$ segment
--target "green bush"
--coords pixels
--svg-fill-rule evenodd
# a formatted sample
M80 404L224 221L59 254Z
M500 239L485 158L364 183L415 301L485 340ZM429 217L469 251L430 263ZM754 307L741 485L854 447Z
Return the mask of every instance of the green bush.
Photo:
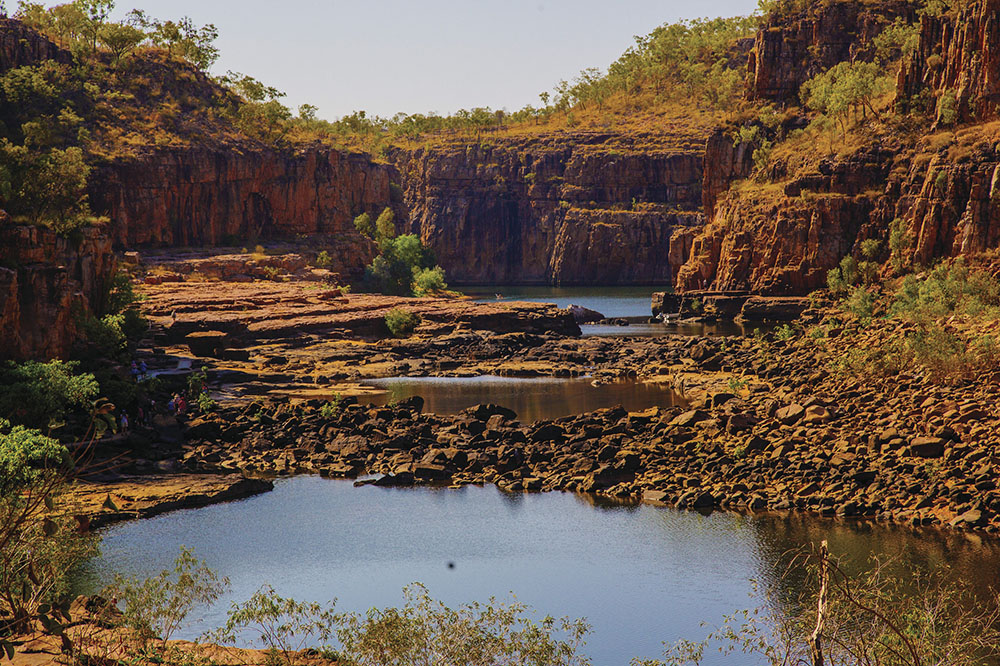
M473 603L453 609L431 598L423 585L415 584L404 589L406 602L402 608L371 609L365 615L349 614L336 617L337 635L343 647L339 655L350 666L372 666L384 664L530 664L534 666L586 666L591 662L581 652L589 626L584 620L544 618L539 622L530 620L528 607L517 602L504 603L491 598L487 604Z
M420 323L420 317L416 314L400 308L392 308L385 316L385 323L391 334L395 337L405 337L411 334Z
M375 237L378 242L381 243L394 238L396 236L395 223L395 217L393 212L390 208L386 207L378 217L375 224Z
M98 395L98 384L93 374L76 374L78 363L54 360L46 363L34 361L20 363L8 362L0 367L0 417L26 427L52 430L60 426L68 416L75 413L82 414Z
M370 215L366 212L364 212L355 217L354 222L355 229L363 236L367 238L374 238L374 227L372 223Z
M97 538L90 534L81 534L74 519L54 513L55 502L64 483L64 475L72 462L66 448L35 430L13 425L0 418L0 654L12 655L15 646L8 639L32 630L38 621L52 633L59 633L67 614L70 572L83 561L96 553Z
M218 576L206 566L204 562L196 559L190 550L182 548L171 570L164 570L154 576L141 581L117 575L114 581L102 594L107 598L116 600L122 607L126 626L134 630L138 642L137 651L146 651L153 641L158 641L160 651L195 607L212 603L229 587L229 580Z
M423 246L416 235L406 234L393 238L382 239L380 243L380 253L366 269L365 284L368 289L381 293L395 295L413 295L415 275L426 269L436 269L433 254ZM431 274L423 278L432 283L436 281L436 275ZM444 277L442 270L440 278L443 285Z
M342 398L340 394L335 394L332 398L321 406L319 410L321 417L328 420L334 417L340 408L342 402Z
M424 296L444 291L447 287L444 271L439 265L432 268L424 268L422 269L414 268L413 273L413 293L417 296Z
M318 253L316 258L313 264L318 268L328 268L332 264L332 260L328 251L323 250Z
M55 440L45 436L38 430L18 425L12 425L10 421L0 418L0 497L6 497L40 480L47 470L59 470L65 468L70 462L69 451Z
M226 624L221 628L207 635L222 644L233 644L241 642L265 649L274 657L273 662L282 666L295 666L295 655L318 640L324 644L334 636L337 617L334 613L332 604L325 608L317 603L306 603L279 596L271 586L265 584L245 602L233 605L227 616Z

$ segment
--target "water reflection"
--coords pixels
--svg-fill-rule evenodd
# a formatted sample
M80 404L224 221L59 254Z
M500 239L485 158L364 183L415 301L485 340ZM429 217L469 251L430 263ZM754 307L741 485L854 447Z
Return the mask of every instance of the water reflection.
M560 287L538 286L461 286L463 293L480 302L494 302L498 300L555 303L558 307L565 308L573 304L594 310L609 318L630 317L650 317L652 292L663 291L667 287Z
M499 404L515 411L522 422L556 418L620 405L630 411L640 411L655 406L665 407L684 403L683 398L671 388L664 385L630 381L623 381L594 385L590 378L510 378L493 376L467 378L443 377L402 377L366 380L367 384L385 389L387 393L361 398L376 405L419 395L424 398L426 412L445 415L455 414L468 407L484 403Z
M233 503L168 514L153 519L114 526L105 532L102 556L91 563L76 592L92 593L116 571L145 577L167 567L182 544L191 547L215 569L233 580L232 592L210 609L201 609L206 624L185 626L180 633L188 638L222 622L229 602L246 598L265 581L287 596L323 602L337 596L340 611L401 604L401 587L416 580L425 583L433 595L452 605L512 593L542 613L587 617L594 627L587 649L595 664L624 666L633 656L658 657L662 640L699 639L726 614L752 605L750 578L760 580L778 598L792 599L804 581L802 570L788 570L789 552L827 538L834 553L848 555L853 567L863 567L874 552L898 556L899 572L944 568L968 582L995 581L1000 561L996 542L977 543L956 535L794 516L751 516L718 512L707 515L559 493L508 494L491 487L467 487L460 490L355 488L348 482L301 477L279 481L272 493ZM714 654L706 654L705 665L734 663Z

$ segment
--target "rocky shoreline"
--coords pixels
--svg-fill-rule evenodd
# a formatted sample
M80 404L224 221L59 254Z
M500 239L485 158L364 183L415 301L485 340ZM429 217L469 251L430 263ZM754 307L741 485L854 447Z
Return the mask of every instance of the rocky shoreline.
M497 405L481 405L450 416L423 413L420 397L385 406L356 405L354 399L244 400L221 404L214 412L180 417L182 437L159 445L152 431L144 459L122 469L128 473L168 469L180 474L222 475L220 479L314 473L347 479L375 473L378 485L493 483L507 491L561 490L656 502L681 508L768 511L797 510L824 516L860 517L919 526L925 525L1000 532L1000 499L991 444L999 435L997 382L972 382L944 387L916 374L863 382L838 376L832 365L843 345L857 344L857 330L820 344L813 338L742 337L586 338L476 331L473 344L459 345L455 338L427 336L371 342L354 362L362 369L373 354L389 364L430 363L439 373L484 372L554 376L591 375L595 382L624 377L668 384L682 393L687 404L629 413L621 407L521 424L513 412ZM128 478L126 488L143 481Z

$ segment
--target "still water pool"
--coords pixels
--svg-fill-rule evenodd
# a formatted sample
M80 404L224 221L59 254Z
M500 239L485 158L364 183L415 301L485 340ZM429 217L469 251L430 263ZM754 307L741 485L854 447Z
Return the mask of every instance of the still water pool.
M485 403L499 404L515 411L522 422L556 418L620 405L629 411L640 411L655 406L665 407L684 404L683 398L666 385L631 381L619 381L595 385L590 378L513 378L494 376L463 377L400 377L364 380L365 384L384 389L387 393L359 398L374 404L384 404L418 395L424 397L424 412L445 415L456 414L466 408Z
M184 544L218 572L232 578L231 592L212 607L199 610L204 622L184 626L182 636L192 638L222 622L231 601L245 599L266 582L283 595L318 602L337 597L339 609L361 611L373 606L402 605L402 587L417 580L428 587L431 595L451 605L514 594L541 614L587 618L593 625L586 650L597 666L624 666L634 656L658 657L662 641L700 638L728 612L762 603L750 597L752 578L779 596L802 581L799 573L787 574L788 550L828 538L832 551L860 564L873 553L896 558L899 571L946 570L983 586L997 583L1000 548L964 536L804 518L720 513L705 515L646 505L608 504L572 494L505 494L492 487L385 489L308 476L277 481L274 492L244 500L114 526L104 531L103 555L90 563L78 584L79 592L94 592L116 572L146 577L168 566ZM735 663L708 653L705 664Z
M663 291L666 287L559 287L537 286L488 286L461 286L462 292L480 302L517 301L552 303L563 309L573 304L594 310L609 318L630 317L650 317L652 292Z

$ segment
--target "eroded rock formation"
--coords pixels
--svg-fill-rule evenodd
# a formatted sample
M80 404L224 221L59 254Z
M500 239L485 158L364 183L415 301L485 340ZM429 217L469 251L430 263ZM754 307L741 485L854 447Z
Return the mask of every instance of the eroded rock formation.
M1000 12L1000 0L979 0L964 7L954 16L936 16L925 15L921 17L919 47L903 65L898 78L898 96L901 101L910 102L925 89L934 92L949 90L956 96L957 109L964 120L985 120L996 116L1000 106Z
M351 221L364 210L377 215L389 202L389 168L374 163L367 155L346 153L320 148L291 152L235 146L228 150L178 149L151 152L141 158L118 162L99 169L91 179L91 200L94 210L111 217L111 233L117 246L218 244L253 237L285 236L321 232L354 232Z
M409 211L408 227L428 244L455 283L534 283L587 284L668 282L672 271L669 257L670 239L674 229L699 223L703 174L704 136L695 136L683 145L664 145L662 138L575 131L529 138L507 138L483 144L452 144L392 154L404 187L404 200Z
M854 0L837 0L833 2L820 3L788 16L777 11L758 32L749 58L747 96L751 99L769 100L796 103L802 83L840 62L854 59L870 46L870 42L899 16L910 22L916 15L916 7L909 3L897 0L877 3L865 3Z
M12 224L0 210L0 303L4 304L0 318L0 359L47 358L66 356L78 334L79 318L100 307L109 277L113 274L116 263L109 238L98 227L80 230L79 237L68 238L42 227Z

